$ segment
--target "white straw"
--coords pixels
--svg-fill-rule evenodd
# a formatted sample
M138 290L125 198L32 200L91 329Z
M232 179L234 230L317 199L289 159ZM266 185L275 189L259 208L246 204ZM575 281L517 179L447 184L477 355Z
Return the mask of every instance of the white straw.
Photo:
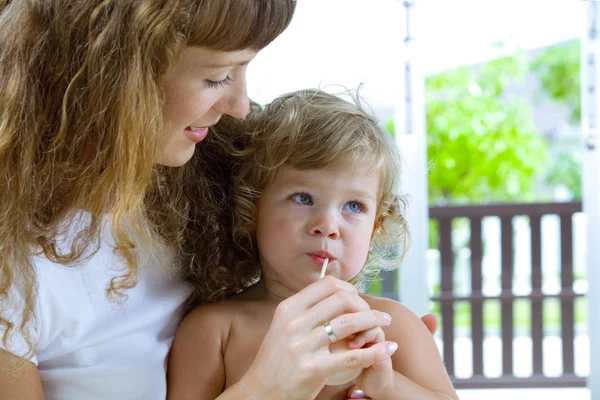
M319 279L321 279L325 276L326 270L328 264L329 258L325 258L324 262L323 263Z

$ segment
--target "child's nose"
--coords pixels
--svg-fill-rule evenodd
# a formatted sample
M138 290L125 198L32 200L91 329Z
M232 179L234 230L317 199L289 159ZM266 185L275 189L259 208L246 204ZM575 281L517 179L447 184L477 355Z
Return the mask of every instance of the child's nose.
M316 218L311 225L309 230L311 235L319 236L323 236L332 239L339 239L339 227L334 218L328 215L321 215Z

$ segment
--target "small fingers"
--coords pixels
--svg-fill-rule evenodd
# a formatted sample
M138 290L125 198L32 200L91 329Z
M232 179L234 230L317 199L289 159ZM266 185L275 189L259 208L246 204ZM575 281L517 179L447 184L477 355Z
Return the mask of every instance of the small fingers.
M352 349L356 349L361 348L367 344L374 344L379 343L385 341L385 335L381 327L375 327L365 331L364 331L356 335L353 339L348 342L348 347Z
M332 372L336 373L361 368L368 368L372 365L381 363L387 360L395 353L398 348L398 343L387 341L376 344L371 347L352 350L331 354L327 357L323 358L319 366L323 373Z

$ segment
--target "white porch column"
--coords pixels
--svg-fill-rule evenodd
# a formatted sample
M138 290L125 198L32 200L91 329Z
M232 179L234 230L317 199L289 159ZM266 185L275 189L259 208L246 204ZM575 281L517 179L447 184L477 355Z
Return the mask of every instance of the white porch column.
M429 298L427 280L428 217L427 175L424 88L424 75L419 63L417 48L418 44L415 38L415 26L419 27L419 2L411 0L400 0L403 4L400 22L407 26L402 48L398 49L404 58L404 67L400 72L403 84L397 104L394 117L395 123L395 139L403 157L403 192L409 195L408 220L411 232L411 244L399 271L399 300L419 316L428 312Z
M588 335L590 343L590 374L588 380L588 385L591 395L591 400L600 400L600 226L600 103L598 99L598 77L600 77L600 42L599 21L600 5L597 0L592 0L587 2L585 31L582 36L581 67L582 82L581 86L583 150L584 158L582 179L583 189L583 208L587 221L587 235L586 254L588 289L587 293L588 305Z

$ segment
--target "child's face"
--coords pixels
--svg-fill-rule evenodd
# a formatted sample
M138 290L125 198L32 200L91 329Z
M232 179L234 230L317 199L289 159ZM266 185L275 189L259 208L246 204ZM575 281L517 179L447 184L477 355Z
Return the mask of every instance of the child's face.
M293 291L298 291L318 279L326 251L330 254L327 275L332 275L344 280L349 280L358 274L366 261L375 227L378 198L379 174L366 168L349 168L313 170L297 170L284 165L279 169L273 182L266 187L258 203L258 210L256 234L263 272L263 278L276 280Z

